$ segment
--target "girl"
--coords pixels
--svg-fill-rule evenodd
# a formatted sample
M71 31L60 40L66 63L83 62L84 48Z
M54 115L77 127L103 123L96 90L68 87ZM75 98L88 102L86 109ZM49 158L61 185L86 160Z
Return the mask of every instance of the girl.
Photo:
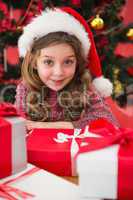
M112 87L110 81L102 77L101 69L92 34L85 20L77 12L70 8L67 7L63 8L46 9L41 15L36 17L33 21L24 28L24 31L18 42L20 56L24 58L22 66L22 80L18 86L16 92L16 107L21 114L27 118L27 127L29 130L33 128L82 128L91 121L99 118L103 118L115 124L117 124L109 108L104 101L104 97L111 95ZM91 76L89 71L90 70L92 75L98 77L91 81Z

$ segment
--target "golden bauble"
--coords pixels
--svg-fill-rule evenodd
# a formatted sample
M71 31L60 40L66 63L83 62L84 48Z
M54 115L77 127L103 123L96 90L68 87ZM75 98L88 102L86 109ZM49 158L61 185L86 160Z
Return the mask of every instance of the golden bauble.
M115 68L113 72L114 72L114 75L118 75L120 71L120 69L119 68Z
M123 91L123 87L120 81L119 80L115 80L114 83L114 94L117 95L121 94Z
M90 22L92 23L90 23L92 28L96 30L99 30L103 28L104 27L104 23L103 19L98 16L100 15L96 15L96 17Z
M133 40L133 28L130 28L127 33L126 36L131 40Z

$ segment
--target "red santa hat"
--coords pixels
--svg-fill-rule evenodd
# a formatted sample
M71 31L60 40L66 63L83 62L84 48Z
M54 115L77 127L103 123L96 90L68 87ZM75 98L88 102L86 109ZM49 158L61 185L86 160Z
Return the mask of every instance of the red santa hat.
M83 17L77 12L71 8L69 7L63 7L61 8L47 9L41 13L42 14L36 17L27 25L24 28L23 34L19 37L18 43L19 53L21 57L25 57L25 56L27 52L31 47L35 39L38 39L52 32L62 31L74 35L79 39L81 43L83 48L84 54L88 59L88 67L91 73L94 77L94 79L92 83L95 87L101 94L104 97L110 96L112 92L113 87L111 82L107 79L103 77L100 62L96 49L92 33L87 23Z

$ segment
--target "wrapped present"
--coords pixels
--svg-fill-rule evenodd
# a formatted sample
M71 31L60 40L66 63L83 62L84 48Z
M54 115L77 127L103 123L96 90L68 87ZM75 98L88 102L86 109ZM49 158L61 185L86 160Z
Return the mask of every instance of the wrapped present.
M89 145L86 140L86 145L80 148L79 153L77 160L77 168L79 176L79 181L80 197L84 199L93 199L97 198L102 199L110 199L129 200L133 199L133 177L132 173L133 169L133 130L129 129L114 128L114 132L117 133L112 136L99 138L89 138Z
M25 139L26 135L25 120L17 115L17 112L15 108L10 104L5 103L1 103L0 106L0 149L1 153L0 160L0 178L2 178L8 176L17 172L24 169L26 166L27 162L26 143Z
M56 199L61 200L66 200L70 199L75 200L79 200L78 188L79 187L74 184L69 182L46 171L40 169L32 165L28 164L28 165L27 169L13 176L0 180L0 200L5 200L3 199L10 200L21 200L25 199L42 200L46 199L47 200L52 200Z
M83 133L81 129L34 129L27 139L28 157L28 161L33 164L39 167L61 176L76 176L76 170L75 161L74 157L78 150L83 138L88 136Z
M76 168L76 161L75 156L78 151L80 147L84 143L84 139L89 137L91 136L91 132L87 132L86 129L54 129L34 129L29 135L27 139L28 159L29 162L39 167L61 176L75 176L77 175ZM100 134L104 136L110 134L110 131L103 131L103 126L102 128L102 132L99 132L99 128L102 121L102 125L103 124L107 122L103 120L97 120L90 124L90 131L93 131L93 137L95 132L96 135ZM112 127L109 123L109 129L112 129Z

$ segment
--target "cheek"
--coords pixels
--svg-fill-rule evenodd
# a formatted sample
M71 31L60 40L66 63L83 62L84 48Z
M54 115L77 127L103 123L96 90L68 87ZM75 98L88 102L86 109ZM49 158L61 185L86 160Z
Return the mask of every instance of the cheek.
M51 71L48 69L44 69L40 68L42 69L38 69L38 73L40 78L43 79L48 79L51 74Z
M70 68L66 69L65 74L69 76L71 76L75 74L76 68L77 67L72 67L74 68Z

